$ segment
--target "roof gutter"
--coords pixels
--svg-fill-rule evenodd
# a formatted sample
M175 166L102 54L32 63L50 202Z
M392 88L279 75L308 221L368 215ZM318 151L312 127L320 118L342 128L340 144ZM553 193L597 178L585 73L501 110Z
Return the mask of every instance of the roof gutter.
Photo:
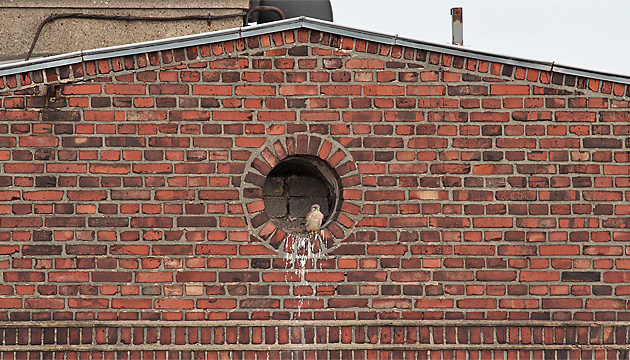
M583 69L554 63L483 52L452 45L438 44L405 38L348 27L325 21L303 17L299 17L264 24L172 38L104 48L80 51L43 58L0 65L0 76L11 75L89 61L194 46L216 43L300 28L330 33L341 36L428 51L492 62L575 76L595 79L625 84L630 84L630 76Z

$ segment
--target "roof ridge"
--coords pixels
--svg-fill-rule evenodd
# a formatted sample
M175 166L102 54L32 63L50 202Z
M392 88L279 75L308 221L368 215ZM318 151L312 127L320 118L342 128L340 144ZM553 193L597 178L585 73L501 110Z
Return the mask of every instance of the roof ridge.
M630 76L580 68L551 62L527 59L505 55L495 54L454 45L433 43L424 41L405 38L398 35L389 35L351 27L321 20L303 17L294 18L263 24L204 33L96 49L84 50L42 58L4 64L0 65L0 76L12 75L66 65L70 65L87 61L159 51L221 42L283 31L303 28L368 41L440 53L474 59L550 72L624 84L630 84Z

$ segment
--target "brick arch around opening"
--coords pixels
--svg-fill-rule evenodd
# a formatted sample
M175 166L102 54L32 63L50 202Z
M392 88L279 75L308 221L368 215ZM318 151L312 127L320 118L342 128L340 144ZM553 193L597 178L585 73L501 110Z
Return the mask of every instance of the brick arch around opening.
M293 156L310 156L321 160L327 164L338 178L340 187L337 196L336 205L329 219L322 225L321 238L321 252L327 252L337 247L340 241L348 237L356 224L360 220L363 196L360 173L352 156L343 145L334 140L310 134L301 134L296 136L280 137L270 137L258 152L253 155L246 169L240 192L241 201L245 204L246 216L254 241L261 241L268 247L275 250L281 249L283 243L290 232L277 226L270 218L265 211L265 204L263 198L263 187L268 174L279 164L286 159Z

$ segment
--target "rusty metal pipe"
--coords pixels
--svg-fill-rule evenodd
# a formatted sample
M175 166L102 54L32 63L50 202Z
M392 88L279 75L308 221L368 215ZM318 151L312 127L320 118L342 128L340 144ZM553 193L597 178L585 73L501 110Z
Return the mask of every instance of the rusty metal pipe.
M285 16L282 10L276 7L272 6L256 6L254 7L253 7L248 10L244 25L247 26L249 21L250 16L255 12L273 12L277 14L280 18L279 20L284 20Z
M452 22L452 45L463 45L463 11L461 7L451 8Z

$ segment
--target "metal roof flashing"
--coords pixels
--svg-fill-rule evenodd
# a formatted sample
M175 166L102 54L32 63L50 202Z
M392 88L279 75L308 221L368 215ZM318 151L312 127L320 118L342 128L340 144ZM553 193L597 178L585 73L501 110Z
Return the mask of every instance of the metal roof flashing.
M215 43L277 32L302 28L330 33L335 35L376 42L390 45L394 45L493 62L576 76L626 84L630 84L630 76L577 68L570 66L561 65L557 63L526 59L503 55L484 52L452 45L431 43L418 40L403 38L396 35L389 35L350 27L321 20L304 17L299 17L263 24L192 35L104 48L79 51L42 58L5 64L0 65L0 76L13 75L31 71L40 70L87 61L159 51Z
M52 56L48 57L9 63L0 65L0 76L18 74L26 72L45 69L60 66L69 65L82 62L83 61L82 52L80 51Z

